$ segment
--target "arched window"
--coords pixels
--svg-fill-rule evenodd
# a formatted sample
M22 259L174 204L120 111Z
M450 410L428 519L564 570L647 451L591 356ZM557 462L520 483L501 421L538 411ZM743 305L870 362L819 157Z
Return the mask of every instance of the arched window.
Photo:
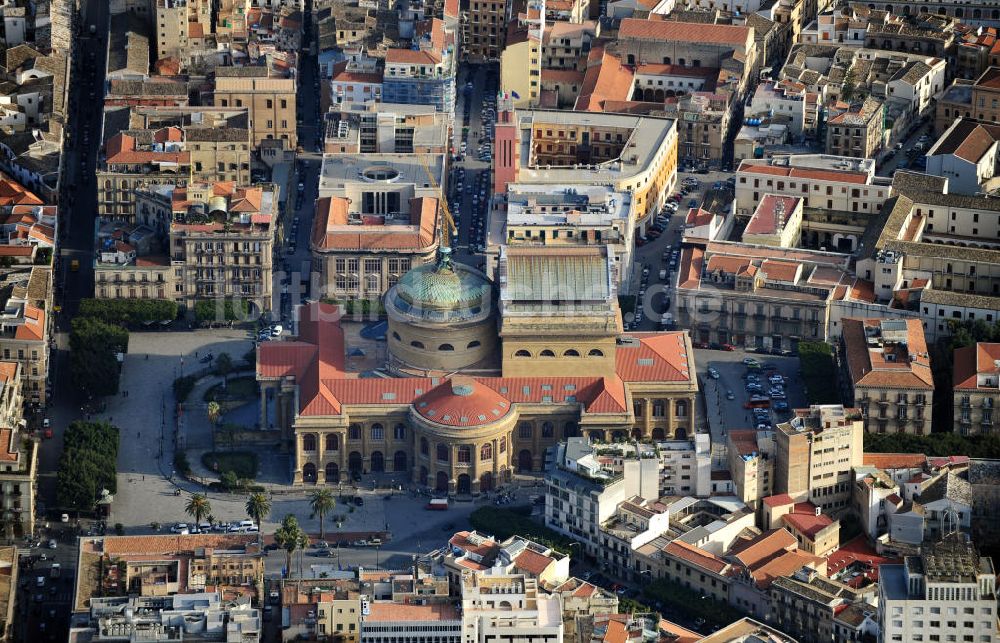
M492 444L488 443L482 446L480 452L480 461L486 461L492 459Z
M419 349L423 349L424 348L424 344L422 342L414 340L414 341L409 342L411 346Z
M350 424L348 431L348 439L353 440L361 440L361 425L357 424Z
M421 438L420 443L420 451L422 455L429 455L429 446L428 442L426 438Z
M406 439L406 429L405 425L401 424L397 424L394 428L394 440L401 441Z
M316 436L313 434L304 434L302 441L302 447L304 451L316 451L317 445Z
M113 189L113 185L111 180L105 180L105 182L104 186L105 190L111 190Z
M524 439L532 439L533 429L532 423L524 422L519 425L518 430L518 434L519 438Z
M507 441L506 436L504 436L500 438L499 447L499 452L504 454L507 450Z
M565 351L564 350L563 356L566 357L579 357L580 355L578 351L574 349L569 349Z
M474 340L470 342L469 342L467 346L467 349L477 348L477 347L481 346L481 342L478 340Z
M445 344L441 344L438 348L439 351L454 351L454 348L452 344L444 343Z
M531 353L528 351L523 349L519 349L521 350L516 351L514 355L516 357L531 357Z
M384 427L380 423L376 423L371 426L370 431L371 439L374 441L380 441L384 440Z
M449 452L448 447L444 444L437 444L436 454L437 460L441 462L449 462Z
M370 291L375 291L380 289L380 276L376 274L371 274L366 276L366 289Z
M471 462L471 447L467 446L459 446L457 453L457 462L467 464Z
M603 352L599 349L594 348L596 349L592 349L588 352L588 356L593 357L602 357L604 356Z
M679 417L687 417L687 400L678 400L675 404L675 415Z
M400 341L401 341L401 337L400 336L397 332L393 331L392 335L395 340Z
M553 351L548 349L545 349L540 352L540 357L553 357L555 356Z
M325 438L325 449L328 451L334 451L339 450L339 435L335 434L327 434Z
M542 426L542 438L549 438L553 437L554 433L554 425L550 422L544 422Z

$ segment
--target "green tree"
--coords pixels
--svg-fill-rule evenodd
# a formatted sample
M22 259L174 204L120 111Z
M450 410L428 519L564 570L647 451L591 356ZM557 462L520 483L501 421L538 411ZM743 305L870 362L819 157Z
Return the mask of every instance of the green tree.
M211 513L211 505L206 495L197 493L191 496L186 505L185 510L187 514L193 517L196 525L200 524L203 518Z
M176 302L166 300L144 299L85 299L80 302L79 315L94 318L109 324L120 324L129 326L144 325L176 319L179 309Z
M240 484L240 480L238 474L232 470L225 470L220 477L220 483L228 492L239 488Z
M249 495L245 505L245 509L248 516L256 522L258 529L258 533L261 533L261 528L262 520L268 516L273 508L270 500L264 493L256 492Z
M127 352L129 335L127 330L90 317L78 317L72 320L72 329L70 335L70 367L73 379L85 393L94 396L114 395L118 390L120 374L119 353Z
M73 421L63 435L63 449L59 460L57 474L57 503L61 507L84 511L92 510L102 488L115 494L117 479L116 474L119 443L119 430L105 422L95 422Z
M213 427L217 424L221 416L221 408L217 401L209 401L206 410L208 420Z
M237 299L227 299L223 300L202 300L197 302L193 311L198 322L223 322L244 320L248 317L249 307L245 300Z
M320 540L324 539L325 535L325 531L324 520L326 515L334 510L336 506L336 502L332 490L325 488L320 488L310 493L309 498L309 505L312 512L312 517L318 517L320 528Z
M217 357L216 356L214 367L216 375L222 377L225 383L227 381L227 377L234 369L234 364L232 359L228 353L224 352Z
M309 542L308 536L302 529L297 520L293 515L288 515L283 519L281 524L274 534L275 543L280 547L285 550L286 556L286 568L290 573L292 556L294 552L303 550L308 546Z

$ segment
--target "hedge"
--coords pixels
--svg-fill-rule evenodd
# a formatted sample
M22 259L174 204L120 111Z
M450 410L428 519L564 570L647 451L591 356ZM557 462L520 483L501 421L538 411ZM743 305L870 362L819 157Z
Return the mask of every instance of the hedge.
M163 300L149 299L84 299L80 302L79 315L92 317L111 324L135 325L165 321L171 321L177 318L178 312L178 306L176 302Z

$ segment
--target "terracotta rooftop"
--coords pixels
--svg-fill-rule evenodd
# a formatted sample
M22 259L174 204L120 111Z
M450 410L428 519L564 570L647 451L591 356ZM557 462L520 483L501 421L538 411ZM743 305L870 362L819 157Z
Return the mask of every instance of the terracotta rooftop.
M955 349L954 354L954 388L960 390L979 390L978 375L985 375L1000 376L1000 343L991 343L981 342L977 344ZM995 391L999 388L996 383L987 389ZM993 377L993 381L997 382L997 377Z
M387 64L431 65L435 65L441 62L441 56L435 52L427 50L419 50L392 48L387 51L385 59Z
M607 100L620 101L629 100L633 87L633 71L622 63L621 59L607 52L602 48L597 48L591 51L583 82L574 109L578 111L603 111L603 102Z
M514 559L514 565L528 574L536 577L543 573L553 562L553 559L549 557L526 548L523 552Z
M105 537L103 541L103 552L108 555L149 554L174 554L202 548L239 550L256 541L256 536L251 534L193 534L191 535L162 535Z
M626 18L621 21L619 32L619 39L647 39L661 41L671 41L695 43L726 44L740 47L747 43L753 29L741 26L690 23L675 21L657 21Z
M421 250L432 247L436 238L436 230L438 211L438 199L431 197L417 197L409 200L409 222L388 224L381 218L367 218L352 223L349 214L350 203L346 197L324 197L316 201L316 215L312 232L312 246L320 250L377 250L402 249Z
M923 468L927 461L927 457L923 454L899 453L863 453L863 465L885 470L898 469Z
M380 601L375 601L370 603L370 613L365 617L365 622L404 622L408 623L421 622L454 621L461 621L461 616L455 608L449 604L414 605Z
M822 513L817 514L815 505L808 502L795 504L792 510L781 518L785 523L799 532L810 538L813 538L822 531L833 524L832 518Z
M818 169L772 165L743 161L737 171L743 173L756 174L836 182L866 184L869 176L863 172Z
M663 550L665 553L696 566L718 574L722 573L729 566L726 561L711 553L678 540L670 542Z
M921 323L919 319L857 319L845 318L842 323L842 330L848 367L854 386L882 388L901 388L933 390L933 382L927 348ZM903 341L896 341L897 333L902 333Z
M784 229L784 225L800 205L801 201L800 197L783 196L772 194L765 194L759 203L743 234L757 234L770 235L778 233Z
M789 494L779 494L766 497L763 500L764 506L773 507L791 504L794 504L794 501Z

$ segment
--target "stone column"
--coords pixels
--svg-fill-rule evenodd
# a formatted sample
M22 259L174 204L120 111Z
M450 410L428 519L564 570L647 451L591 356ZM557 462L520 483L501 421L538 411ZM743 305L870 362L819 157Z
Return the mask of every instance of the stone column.
M491 441L492 447L492 473L494 481L494 485L498 483L500 453L498 452L499 442L496 438Z
M666 422L665 435L668 439L672 439L674 437L676 428L674 425L675 420L674 415L675 415L674 402L673 398L665 398L665 418Z

